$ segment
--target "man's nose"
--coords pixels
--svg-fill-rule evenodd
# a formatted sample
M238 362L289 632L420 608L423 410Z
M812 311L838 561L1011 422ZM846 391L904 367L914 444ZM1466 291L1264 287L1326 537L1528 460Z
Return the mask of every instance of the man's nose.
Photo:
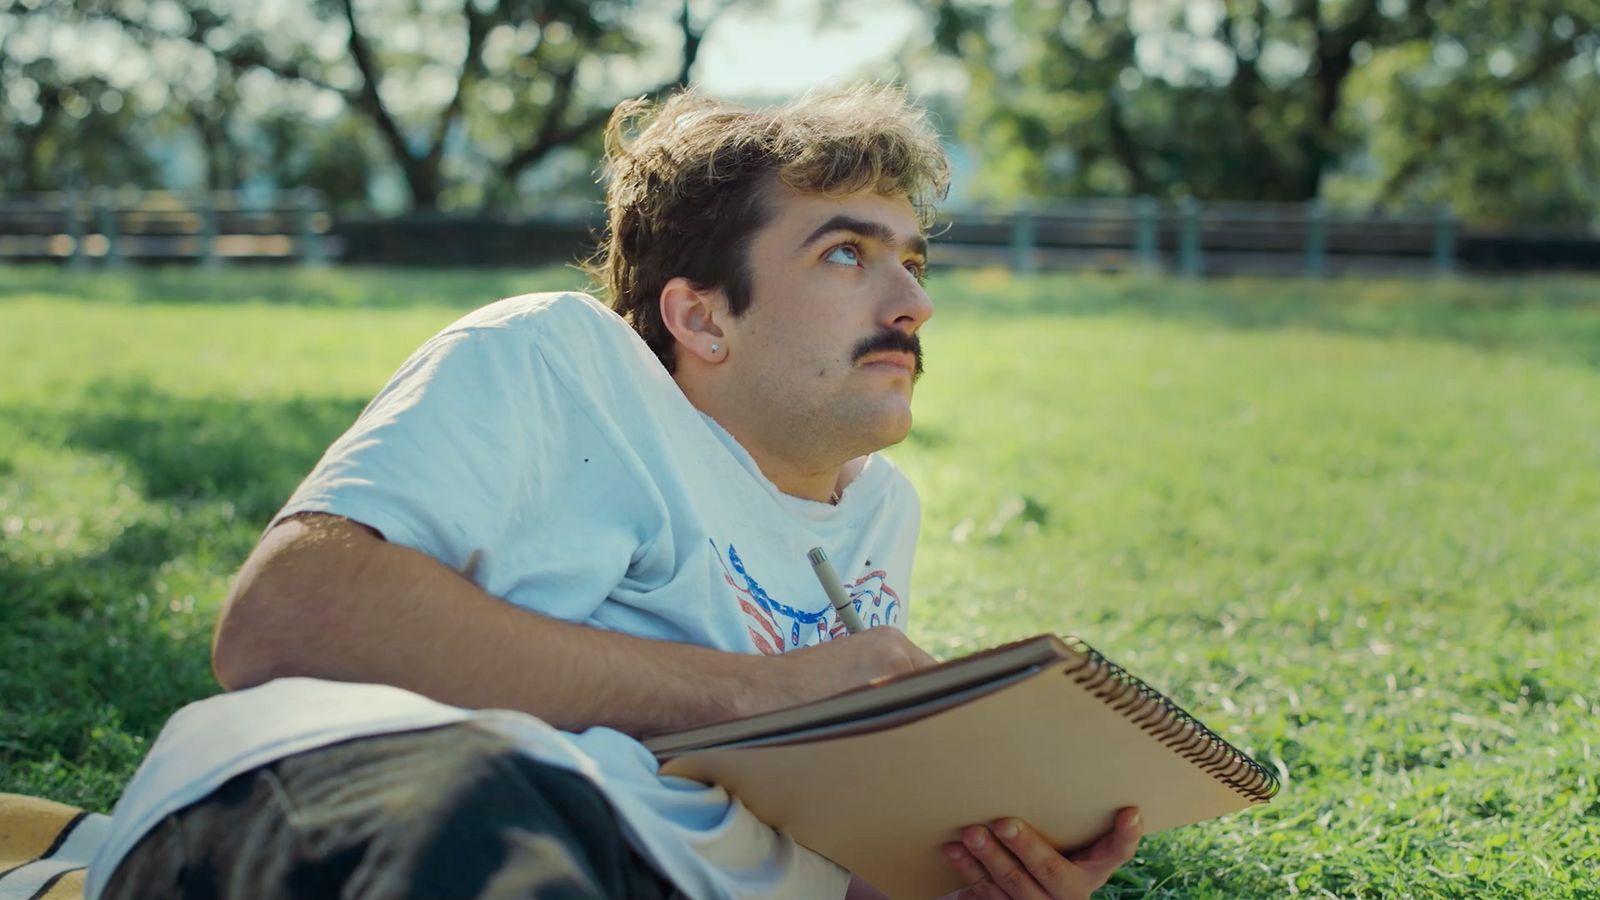
M901 269L903 278L897 279L893 294L886 306L885 318L887 326L912 335L934 314L934 305L921 282L907 270Z

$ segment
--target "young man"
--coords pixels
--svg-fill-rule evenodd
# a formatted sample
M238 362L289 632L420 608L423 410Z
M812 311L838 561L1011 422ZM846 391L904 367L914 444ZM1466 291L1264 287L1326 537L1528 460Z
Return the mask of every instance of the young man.
M117 808L117 833L90 871L90 896L435 896L841 896L848 874L761 824L720 790L659 777L637 737L791 705L932 662L902 631L919 508L912 486L877 451L904 438L922 358L918 332L934 311L921 283L927 221L948 180L937 139L897 92L871 88L754 112L686 94L660 107L624 103L607 131L609 235L597 265L614 310L579 295L534 295L493 303L445 329L416 352L291 497L241 571L221 618L213 657L220 681L237 692L189 706L173 719ZM1092 849L1064 858L1020 822L976 823L945 854L978 896L1085 896L1133 853L1139 827L1130 814ZM847 638L805 555L826 547L870 628Z

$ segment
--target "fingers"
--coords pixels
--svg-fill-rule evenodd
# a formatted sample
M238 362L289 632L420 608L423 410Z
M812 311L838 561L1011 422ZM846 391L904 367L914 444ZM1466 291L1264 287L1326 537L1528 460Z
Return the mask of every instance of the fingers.
M780 679L772 679L772 698L764 695L744 705L746 715L817 699L936 664L935 660L895 627L881 625L846 637L825 641L789 652L763 658L766 666L785 668L790 674Z
M907 638L905 642L908 655L913 669L920 669L938 665L938 660L915 644Z
M1015 900L1050 900L1051 896L1009 847L1007 842L1025 841L1016 820L1006 819L996 823L993 829L979 825L969 826L961 831L961 845L982 870L968 865L964 870L955 860L951 861L968 881L976 897L1006 897ZM997 837L996 830L1011 835L1005 839ZM1045 849L1055 853L1045 844Z
M989 896L997 897L1002 896L998 889L988 879L987 871L961 843L950 843L943 846L945 858L969 887L959 895L964 900L988 900Z
M1137 811L1130 807L1119 811L1112 830L1090 846L1069 856L1061 855L1046 838L1025 823L1014 818L998 819L989 826L970 826L960 832L961 842L944 846L945 858L969 886L964 895L979 900L1007 897L1016 900L1037 900L1041 898L1086 898L1105 883L1116 869L1133 858L1143 829Z
M892 676L935 665L937 661L929 654L916 645L904 632L891 625L880 625L851 636L876 663L879 668L878 677Z
M1137 808L1127 807L1119 810L1112 830L1088 847L1076 852L1067 859L1094 882L1094 888L1104 884L1116 870L1134 857L1143 831L1142 821Z
M1082 880L1069 861L1041 835L1019 819L1008 818L995 821L992 827L993 831L1038 884L1042 886L1052 897L1073 896L1072 891L1088 892L1079 884Z

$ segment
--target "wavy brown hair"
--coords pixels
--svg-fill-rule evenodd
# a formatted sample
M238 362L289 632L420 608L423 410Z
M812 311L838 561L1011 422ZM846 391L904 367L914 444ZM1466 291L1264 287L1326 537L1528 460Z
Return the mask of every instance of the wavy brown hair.
M599 249L586 266L619 314L625 316L670 372L674 366L674 340L662 321L658 298L668 280L683 275L702 290L724 289L733 315L741 315L751 303L751 276L745 261L750 240L769 217L764 190L777 181L804 192L843 195L866 189L910 199L925 230L948 189L949 167L946 155L922 111L910 105L901 89L883 86L864 86L837 93L811 94L781 106L754 110L686 91L658 104L645 100L626 101L616 108L606 129L607 226Z

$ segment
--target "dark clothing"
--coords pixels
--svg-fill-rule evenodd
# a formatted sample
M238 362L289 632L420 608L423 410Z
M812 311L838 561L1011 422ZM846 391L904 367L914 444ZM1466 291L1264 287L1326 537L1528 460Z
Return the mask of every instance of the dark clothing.
M621 898L653 900L674 894L671 886L628 846L612 807L582 775L519 755L506 739L471 722L424 730L362 738L290 756L234 777L200 801L165 818L140 840L111 876L104 898L228 898L232 900L315 900L319 898Z

